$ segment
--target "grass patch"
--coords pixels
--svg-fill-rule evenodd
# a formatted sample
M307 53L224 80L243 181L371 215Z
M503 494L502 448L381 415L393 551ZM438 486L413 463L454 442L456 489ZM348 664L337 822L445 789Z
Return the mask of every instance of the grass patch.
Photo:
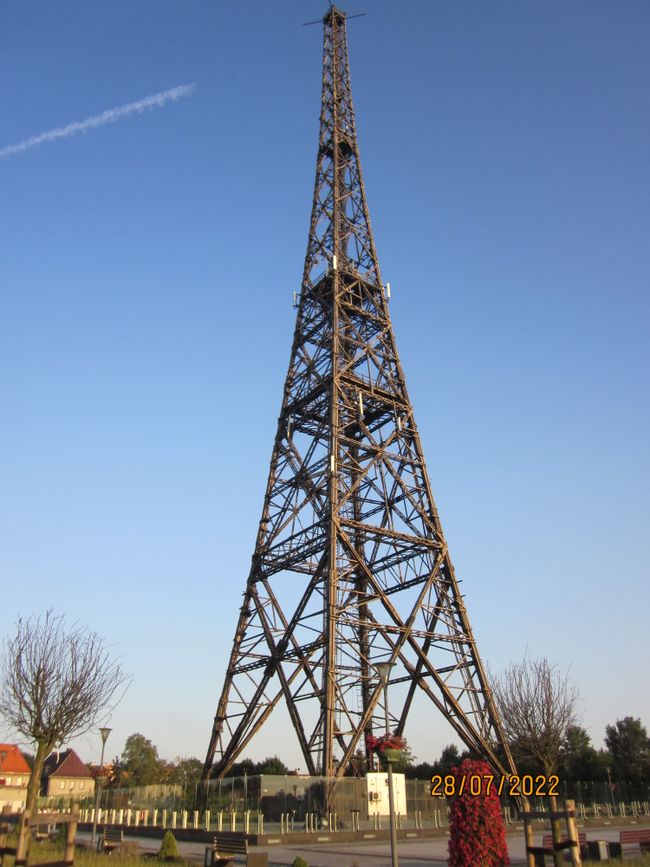
M138 844L134 842L124 841L125 854L120 855L115 852L111 855L96 852L82 842L75 846L74 865L80 867L110 867L116 859L119 863L119 867L142 867L146 864L151 867L157 863L172 863L181 867L196 867L196 863L184 858L179 857L167 862L157 861L156 856L149 853L138 852ZM31 840L28 857L28 867L62 860L64 853L64 845L58 842L38 841ZM12 834L7 842L8 846L15 846L17 841L17 834ZM14 857L6 854L4 864L13 867Z

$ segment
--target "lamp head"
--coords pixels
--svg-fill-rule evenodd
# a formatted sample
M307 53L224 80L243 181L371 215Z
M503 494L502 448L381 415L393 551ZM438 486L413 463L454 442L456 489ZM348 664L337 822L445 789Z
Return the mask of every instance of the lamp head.
M103 727L99 729L102 740L102 744L105 744L108 737L112 729L107 727Z
M387 686L388 680L393 663L386 661L384 662L379 662L374 664L374 668L375 668L384 686Z

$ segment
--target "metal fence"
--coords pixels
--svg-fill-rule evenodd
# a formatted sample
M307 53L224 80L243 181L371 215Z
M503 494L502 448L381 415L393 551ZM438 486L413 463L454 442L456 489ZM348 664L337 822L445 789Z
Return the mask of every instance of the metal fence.
M336 780L321 777L290 775L245 775L200 784L153 786L102 790L97 818L100 823L130 826L184 828L211 831L244 831L250 833L286 833L325 830L334 833L340 830L370 831L388 827L385 804L383 811L370 799L366 778L344 778ZM650 792L645 799L624 798L625 789L617 784L601 783L582 783L565 789L562 794L575 799L579 815L584 819L607 819L650 815ZM447 828L450 800L430 796L430 780L405 780L405 811L397 814L398 828ZM95 805L89 800L77 802L81 809L81 821L93 822ZM515 803L503 799L502 808L506 824L515 821L518 812ZM66 807L70 800L42 798L39 806L49 809ZM531 799L531 809L541 808L544 802Z

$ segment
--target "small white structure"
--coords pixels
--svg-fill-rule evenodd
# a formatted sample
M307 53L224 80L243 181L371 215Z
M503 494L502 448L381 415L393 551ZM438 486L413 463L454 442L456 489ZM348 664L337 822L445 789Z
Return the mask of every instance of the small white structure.
M374 772L366 775L367 788L368 811L369 815L389 816L389 804L388 773ZM393 772L393 788L395 813L403 816L407 815L406 791L404 774Z

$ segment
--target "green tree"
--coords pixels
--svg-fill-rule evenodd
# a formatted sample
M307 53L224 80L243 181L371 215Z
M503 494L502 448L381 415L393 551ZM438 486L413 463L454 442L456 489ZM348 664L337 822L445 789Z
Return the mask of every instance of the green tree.
M284 775L288 773L289 769L278 756L274 756L266 758L255 766L255 773L259 774L278 775Z
M435 768L434 773L444 776L451 773L452 768L459 765L464 755L462 757L456 745L451 744L443 748L440 758L435 764Z
M617 720L615 724L606 726L605 742L611 755L613 775L618 782L631 784L632 793L638 795L643 794L645 787L650 784L650 742L647 731L640 719L628 716L622 719Z
M157 750L150 740L139 733L134 733L127 738L120 763L127 775L126 781L128 786L142 786L160 783L162 769Z
M576 725L568 727L562 748L561 757L559 761L558 771L561 778L568 783L602 781L607 780L607 757L603 750L598 751L592 746L590 737L585 729Z
M190 757L181 758L177 757L174 763L170 763L169 782L187 786L196 784L200 781L203 767L203 763L198 758Z
M246 775L250 776L261 772L257 768L258 766L250 759L246 758L239 762L235 762L228 773L228 776L235 777L240 777Z

